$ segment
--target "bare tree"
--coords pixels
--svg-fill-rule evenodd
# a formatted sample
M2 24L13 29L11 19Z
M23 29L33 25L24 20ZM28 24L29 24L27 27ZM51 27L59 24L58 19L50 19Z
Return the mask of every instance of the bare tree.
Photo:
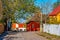
M47 0L47 1L46 0L42 0L41 7L42 10L41 11L42 11L42 13L44 13L45 15L47 15L48 13L51 12L52 9L51 7L52 7L52 4L51 3L52 0ZM45 24L46 24L47 16L45 16ZM41 21L43 17L41 18ZM45 1L46 1L46 2Z

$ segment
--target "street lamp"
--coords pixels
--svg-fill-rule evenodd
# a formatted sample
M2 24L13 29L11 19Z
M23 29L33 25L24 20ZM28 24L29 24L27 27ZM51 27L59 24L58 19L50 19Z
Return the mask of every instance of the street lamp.
M40 17L41 15L40 20L41 20L40 23L41 23L40 26L40 31L41 33L43 29L41 28L43 28L42 21L42 12L41 14Z
M40 15L41 13L40 18L40 32L43 32L43 24L42 26L43 22L42 24L43 19L42 21L42 15L43 11L41 9L41 11ZM41 7L43 9L44 9L43 6L43 0L42 0Z

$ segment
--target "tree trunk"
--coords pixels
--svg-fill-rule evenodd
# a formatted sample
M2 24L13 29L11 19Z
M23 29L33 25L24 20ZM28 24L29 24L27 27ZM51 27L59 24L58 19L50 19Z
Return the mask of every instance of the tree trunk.
M5 18L4 21L4 31L7 31L7 18Z
M0 33L1 35L4 31L4 26L1 22L0 24Z

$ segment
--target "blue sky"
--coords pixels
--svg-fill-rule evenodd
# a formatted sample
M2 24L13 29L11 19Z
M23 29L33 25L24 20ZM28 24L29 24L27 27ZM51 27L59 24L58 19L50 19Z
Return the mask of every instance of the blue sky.
M40 0L36 0L35 3L36 6L40 6L40 5L43 1L46 2L47 2L48 0ZM49 0L50 1L51 1L51 4L55 3L57 0L53 0Z
M22 19L20 19L21 24L22 23L26 21L26 19L25 21L22 17Z
M52 6L53 4L54 3L57 2L57 0L37 0L35 1L35 6L39 6L40 8L42 8L42 12L43 12L43 14L47 14L52 11L53 8L53 6ZM49 6L46 5L47 2ZM46 8L42 8L42 5L43 7L46 7ZM46 7L47 6L47 7ZM48 8L47 7L48 7ZM47 9L46 8L47 8ZM47 12L46 12L47 11Z

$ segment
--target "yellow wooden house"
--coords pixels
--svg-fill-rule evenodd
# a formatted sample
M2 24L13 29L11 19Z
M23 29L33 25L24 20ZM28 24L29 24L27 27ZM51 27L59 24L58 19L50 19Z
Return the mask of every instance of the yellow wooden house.
M55 24L60 23L60 5L56 7L49 15L49 23L51 23Z

